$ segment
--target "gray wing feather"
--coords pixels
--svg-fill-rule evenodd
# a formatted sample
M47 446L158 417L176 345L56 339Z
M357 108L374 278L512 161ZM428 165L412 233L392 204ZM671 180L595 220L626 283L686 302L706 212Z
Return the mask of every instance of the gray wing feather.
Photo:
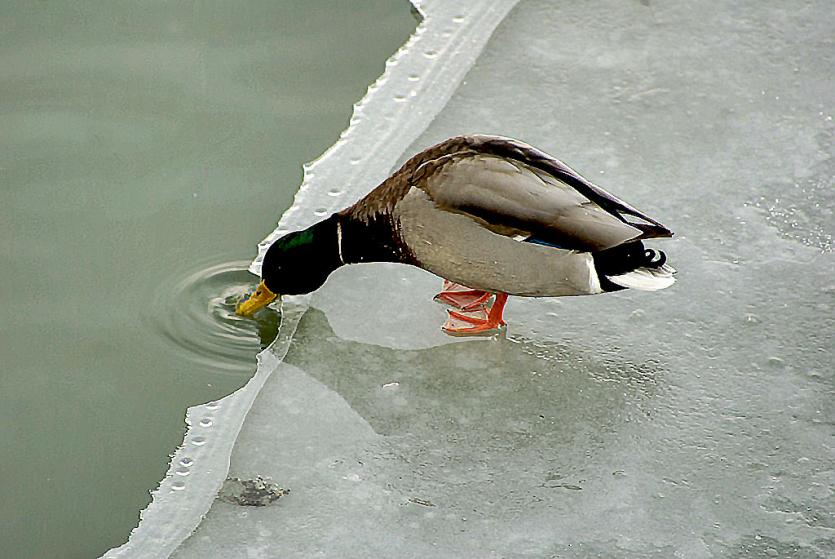
M640 218L655 227L647 228L652 231L652 236L672 236L672 232L662 224L598 186L592 183L561 161L542 151L521 141L499 136L483 135L472 135L463 137L467 139L470 148L483 152L520 161L563 181L620 219L625 221L620 214L629 215Z
M508 235L526 234L565 248L594 251L607 249L642 235L642 230L629 224L565 182L542 170L518 161L481 153L459 152L435 161L436 168L428 174L424 188L439 208L471 215L496 232Z

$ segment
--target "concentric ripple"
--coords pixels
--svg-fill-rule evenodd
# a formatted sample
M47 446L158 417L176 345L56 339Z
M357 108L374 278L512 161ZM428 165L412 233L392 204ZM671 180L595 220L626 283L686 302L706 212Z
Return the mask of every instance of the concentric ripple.
M275 338L280 320L278 314L270 310L260 312L255 319L238 317L235 313L236 304L256 286L258 280L247 271L248 262L237 261L223 263L199 270L178 281L174 285L161 288L153 305L150 321L154 329L183 356L213 371L242 372L252 372L255 367L255 355Z

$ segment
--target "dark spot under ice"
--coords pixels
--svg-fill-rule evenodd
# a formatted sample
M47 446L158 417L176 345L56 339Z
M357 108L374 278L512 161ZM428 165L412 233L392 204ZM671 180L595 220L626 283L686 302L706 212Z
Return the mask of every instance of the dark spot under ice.
M288 494L291 490L282 488L269 478L260 476L250 479L242 479L235 477L230 477L226 479L218 495L219 499L226 502L243 506L266 506Z

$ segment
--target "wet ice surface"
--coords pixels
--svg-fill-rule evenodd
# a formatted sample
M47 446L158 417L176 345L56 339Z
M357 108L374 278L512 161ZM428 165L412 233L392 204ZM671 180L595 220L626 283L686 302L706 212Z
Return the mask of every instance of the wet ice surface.
M765 189L766 193L755 199L753 206L766 211L766 222L775 227L785 237L799 241L808 246L818 248L824 252L833 252L833 233L835 221L835 163L830 156L799 177L772 185ZM821 146L833 146L833 126L829 126L820 136L819 142Z
M451 134L476 131L516 136L556 155L596 182L675 229L677 238L652 245L666 250L680 280L668 291L556 300L510 300L508 339L459 341L440 334L444 311L430 301L441 280L399 264L343 268L320 290L300 323L285 365L267 382L251 410L232 455L230 476L268 476L292 492L271 506L255 509L219 501L175 556L325 557L828 557L835 551L835 476L833 470L833 348L835 285L832 247L832 11L826 1L782 8L749 1L723 5L641 2L558 3L523 1L505 20L452 100L404 157Z

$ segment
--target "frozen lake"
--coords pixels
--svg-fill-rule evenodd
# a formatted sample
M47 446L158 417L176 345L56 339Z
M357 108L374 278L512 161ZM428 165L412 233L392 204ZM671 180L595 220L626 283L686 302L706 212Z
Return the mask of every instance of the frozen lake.
M90 557L168 557L705 558L823 558L835 555L835 300L833 120L834 14L830 2L555 1L416 1L427 17L404 49L382 66L415 27L406 2L239 4L123 9L20 5L1 7L0 64L4 80L0 172L4 179L2 231L9 227L3 258L4 373L0 378L0 424L3 430L0 542L10 557ZM235 299L255 282L246 261L286 208L278 233L309 224L367 192L408 156L448 136L476 132L513 136L552 153L595 182L672 227L675 238L654 243L679 271L677 285L658 293L627 292L587 298L510 300L506 336L464 341L440 333L445 311L431 300L441 280L412 267L379 264L343 267L312 298L286 298L282 310L245 323L232 315ZM265 506L243 506L233 492L262 476L291 491ZM300 166L333 143L331 151L307 169L299 196ZM125 539L161 478L152 503L126 547ZM367 85L373 83L343 136L336 139ZM227 475L237 481L214 497ZM192 427L184 437L184 407Z

